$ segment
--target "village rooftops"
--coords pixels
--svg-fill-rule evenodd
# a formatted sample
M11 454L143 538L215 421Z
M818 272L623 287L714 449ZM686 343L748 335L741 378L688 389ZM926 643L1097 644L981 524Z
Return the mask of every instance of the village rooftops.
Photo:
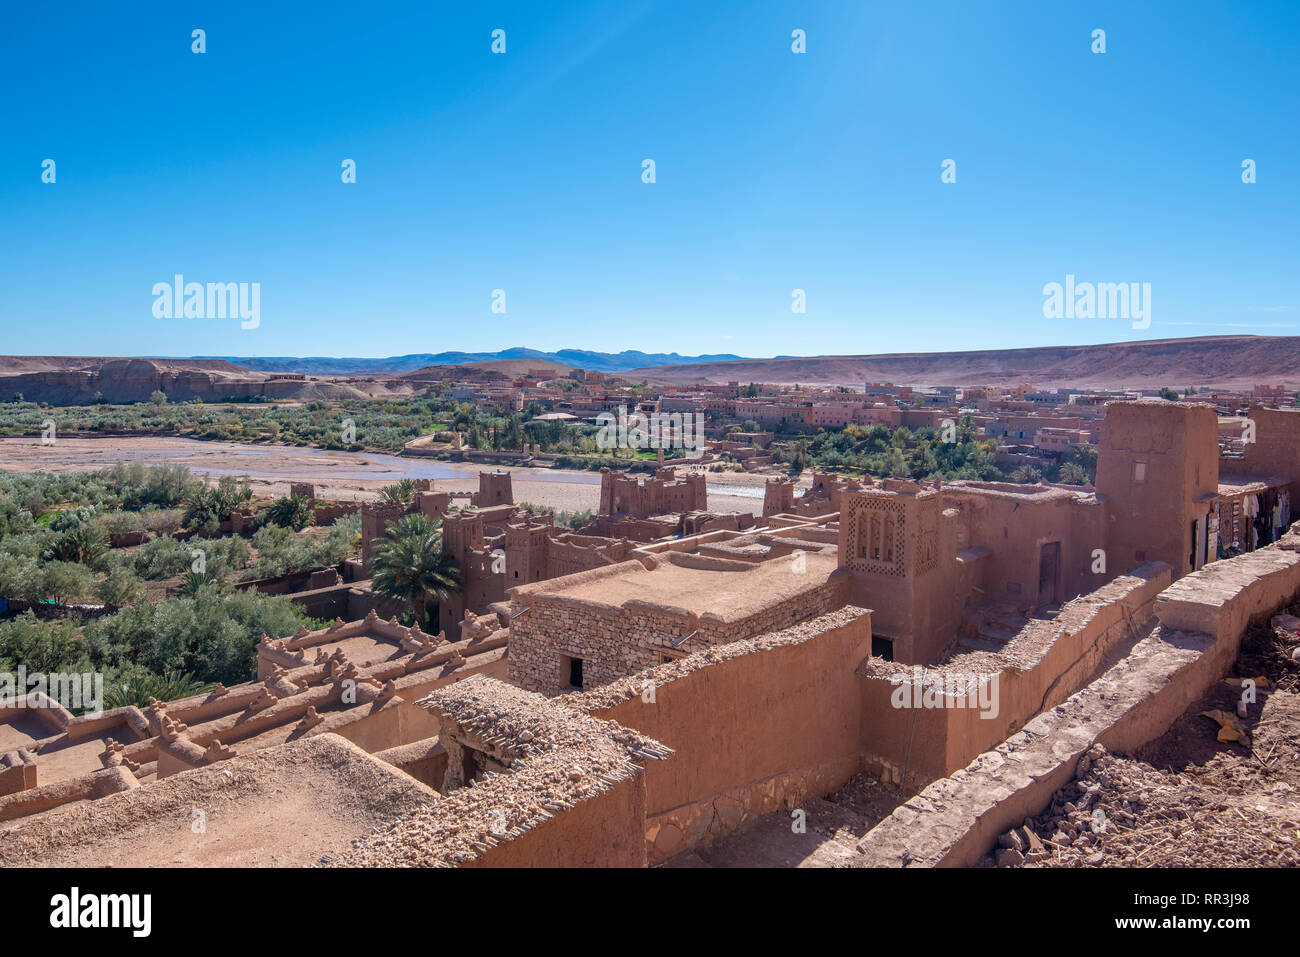
M710 614L726 621L739 621L761 610L795 600L805 591L825 583L839 563L836 554L806 552L755 564L674 552L642 558L651 568L636 560L510 590L513 597L525 604L529 597L571 599L615 610L631 610L628 605L638 603L681 610L698 615Z

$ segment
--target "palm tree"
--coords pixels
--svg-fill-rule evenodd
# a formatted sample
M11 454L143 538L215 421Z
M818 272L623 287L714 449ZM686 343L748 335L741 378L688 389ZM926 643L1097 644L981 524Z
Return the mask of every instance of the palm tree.
M275 500L267 509L267 519L277 525L299 531L312 523L314 512L311 501L304 496L294 495Z
M210 684L199 680L189 673L169 673L161 675L144 673L132 674L124 683L106 688L104 696L104 708L111 709L132 705L143 708L153 699L166 702L198 694L208 689Z
M405 478L380 490L381 497L385 503L399 503L408 506L414 499L419 487L413 478Z
M442 604L460 591L460 571L454 560L442 551L440 524L417 512L390 523L388 527L390 538L375 539L375 559L372 566L372 588L385 598L409 602L413 608L416 624L423 628L427 625L427 606L430 599Z
M43 557L48 561L52 560L74 562L90 566L96 565L108 551L107 538L103 530L98 524L83 523L74 526L61 533L45 551Z
M219 591L223 582L219 576L211 572L201 572L192 570L185 573L180 585L179 594L188 597L197 597L201 589L208 586L215 586Z

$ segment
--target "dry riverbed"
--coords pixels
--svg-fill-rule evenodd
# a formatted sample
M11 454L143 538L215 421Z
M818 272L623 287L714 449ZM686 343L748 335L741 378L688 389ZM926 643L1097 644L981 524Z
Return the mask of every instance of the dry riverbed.
M197 474L249 476L257 496L276 497L287 494L291 482L313 482L321 499L363 502L377 497L380 489L405 477L434 479L436 489L458 491L478 489L477 474L488 466L401 457L376 453L336 452L304 447L247 444L171 437L60 438L49 446L34 438L0 438L0 471L58 473L99 470L118 461L182 465ZM599 503L599 473L540 468L510 468L515 502L526 502L565 511L597 510ZM761 512L765 476L741 473L707 473L710 510Z

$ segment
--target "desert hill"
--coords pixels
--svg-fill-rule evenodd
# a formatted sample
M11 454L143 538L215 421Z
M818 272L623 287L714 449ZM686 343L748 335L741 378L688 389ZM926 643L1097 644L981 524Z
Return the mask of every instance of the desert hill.
M170 401L226 401L258 397L304 401L352 399L391 394L410 394L416 387L378 380L341 381L298 378L288 379L251 371L222 360L88 357L0 356L0 400L7 401L20 395L26 400L62 405L147 401L155 390L164 392Z
M1266 384L1300 388L1300 337L1220 336L1087 345L977 351L841 356L789 357L651 367L629 371L625 377L663 384L747 382L854 385L876 380L908 385L1012 385L1024 383L1041 387L1146 388L1218 385L1232 388Z
M668 386L695 383L757 382L860 386L869 380L911 385L1031 385L1039 387L1143 388L1205 386L1244 388L1266 383L1300 390L1300 337L1222 336L1086 345L976 351L704 361L648 366L619 374L621 378ZM221 401L265 396L278 399L333 401L412 394L423 390L425 382L443 378L489 385L540 371L549 377L565 376L575 367L536 355L426 365L404 372L313 374L259 371L225 359L0 356L0 401L22 395L25 399L60 404L146 401L155 390L162 390L171 401Z

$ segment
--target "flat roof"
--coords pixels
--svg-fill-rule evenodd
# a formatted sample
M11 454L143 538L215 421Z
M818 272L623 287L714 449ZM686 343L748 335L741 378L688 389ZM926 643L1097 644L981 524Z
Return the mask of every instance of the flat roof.
M531 589L533 594L578 599L618 609L631 600L678 608L697 614L711 613L727 620L738 620L823 584L838 565L837 555L806 551L802 556L803 572L795 572L793 555L754 564L730 563L725 560L692 560L693 556L670 553L652 570L635 561L618 564L616 572L599 577L581 574L552 580L551 587Z
M1269 488L1276 488L1290 485L1290 479L1284 476L1275 475L1267 476L1243 475L1231 475L1225 477L1221 475L1218 485L1218 493L1222 496L1229 496L1241 494L1262 492Z
M244 755L91 801L79 801L0 827L0 866L81 867L91 860L98 867L239 866L306 867L338 857L371 831L421 807L436 804L442 798L433 790L340 737L327 734ZM197 834L193 828L193 808L203 808L207 827Z

